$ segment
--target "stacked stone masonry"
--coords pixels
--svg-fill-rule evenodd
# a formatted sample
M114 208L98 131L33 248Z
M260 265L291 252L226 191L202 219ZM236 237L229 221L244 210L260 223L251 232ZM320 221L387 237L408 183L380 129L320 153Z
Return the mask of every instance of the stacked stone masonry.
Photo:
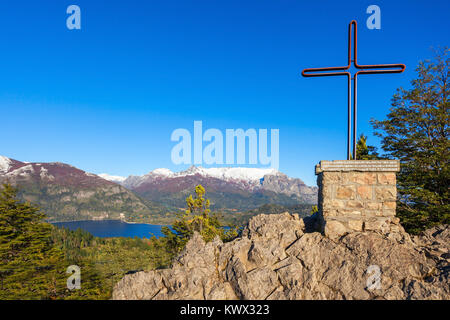
M396 174L399 170L399 162L394 160L350 161L321 161L315 170L318 176L319 196L319 221L322 231L331 238L341 236L350 232L361 231L378 231L387 233L399 228L398 219L395 215L397 191L396 186Z

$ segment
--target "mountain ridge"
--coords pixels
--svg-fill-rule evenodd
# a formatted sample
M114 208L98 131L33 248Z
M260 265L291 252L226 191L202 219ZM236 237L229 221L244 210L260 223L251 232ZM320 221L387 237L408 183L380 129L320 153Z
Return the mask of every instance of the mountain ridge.
M21 188L23 199L37 204L48 213L50 221L88 220L97 219L124 219L131 222L144 222L162 224L170 223L174 216L174 212L185 206L185 199L193 192L195 185L202 184L207 190L206 196L211 202L211 209L225 215L236 213L245 213L241 216L249 216L247 212L268 204L283 206L294 206L300 204L314 204L317 199L317 187L309 187L299 178L291 178L275 169L247 168L205 168L192 166L188 169L180 172L173 172L167 169L160 168L141 176L131 176L127 178L105 174L95 174L81 170L71 165L58 162L44 163L30 163L0 156L0 183L8 181ZM228 221L235 219L229 216Z
M265 204L270 203L289 206L301 203L316 204L318 187L307 186L300 178L292 178L275 169L232 167L207 168L192 166L185 171L176 172L164 168L156 169L142 176L131 176L118 183L135 192L142 197L154 201L161 200L165 203L177 207L182 207L186 198L192 191L195 185L202 184L207 190L213 209L220 209L232 207L244 210L250 210Z
M178 172L174 172L165 168L160 168L153 170L146 174L139 176L131 175L127 177L109 176L103 173L102 177L118 183L131 190L141 193L145 193L145 189L151 188L151 185L157 185L167 190L167 185L174 184L169 181L180 181L180 177L186 180L198 180L198 184L205 183L205 181L216 182L211 184L220 185L222 181L233 186L237 189L251 192L266 191L298 197L300 201L304 201L310 203L315 203L317 199L317 188L314 186L307 186L300 178L292 178L281 172L272 168L223 167L204 168L200 166L192 166L186 170Z
M22 199L36 204L46 212L49 221L93 220L112 219L139 220L140 216L150 216L156 212L163 214L164 207L143 199L121 185L104 179L96 175L79 169L71 165L58 162L42 163L38 162L28 163L1 156L0 161L0 183L10 183L15 186L19 187L19 195Z

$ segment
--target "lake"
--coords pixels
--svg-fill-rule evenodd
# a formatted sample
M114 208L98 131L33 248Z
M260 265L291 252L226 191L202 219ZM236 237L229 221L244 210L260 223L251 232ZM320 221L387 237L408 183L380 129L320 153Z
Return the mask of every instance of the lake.
M103 220L101 221L83 221L65 222L53 223L55 226L67 228L71 230L75 230L79 228L88 232L97 237L128 237L132 238L136 237L143 238L143 237L150 238L153 234L157 237L163 236L160 229L164 226L138 223L135 224L123 222L118 220Z

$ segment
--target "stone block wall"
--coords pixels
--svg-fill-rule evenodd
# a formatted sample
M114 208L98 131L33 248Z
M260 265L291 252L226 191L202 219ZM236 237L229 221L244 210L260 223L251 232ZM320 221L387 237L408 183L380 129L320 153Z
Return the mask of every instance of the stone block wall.
M373 160L367 161L353 160L345 161L322 161L316 167L316 175L318 175L319 197L319 221L322 231L331 238L338 237L350 232L366 231L373 231L388 232L398 224L399 220L395 216L397 189L396 191L396 174L400 169L399 161L393 160Z

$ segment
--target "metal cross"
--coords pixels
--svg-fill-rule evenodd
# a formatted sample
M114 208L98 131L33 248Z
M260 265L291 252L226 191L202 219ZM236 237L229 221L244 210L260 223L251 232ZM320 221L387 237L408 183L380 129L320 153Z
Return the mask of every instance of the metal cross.
M402 73L406 68L404 64L363 65L359 65L357 62L357 22L353 20L349 23L348 40L348 65L340 67L314 68L310 68L302 70L302 76L307 77L332 76L347 76L348 82L348 115L347 150L347 160L350 160L351 154L350 146L351 142L351 110L352 90L353 92L353 159L356 160L357 110L357 83L358 75L363 74L399 73ZM354 67L361 70L356 72L353 77L349 70L353 61ZM352 60L352 29L353 31L354 44ZM352 85L351 80L353 80L353 91L352 89ZM386 69L393 69L391 70L384 70Z

